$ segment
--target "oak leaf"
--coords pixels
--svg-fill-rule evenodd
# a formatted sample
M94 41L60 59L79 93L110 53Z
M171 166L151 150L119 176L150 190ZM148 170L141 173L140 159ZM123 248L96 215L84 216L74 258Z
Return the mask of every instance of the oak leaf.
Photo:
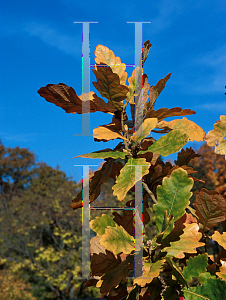
M167 251L169 257L170 256L181 259L185 257L184 253L196 253L196 248L199 247L204 246L205 244L198 241L202 238L202 233L198 232L199 228L198 224L194 223L190 224L185 224L186 228L184 229L184 233L180 236L180 240L175 242L172 242L170 247L165 248L161 251Z
M226 261L224 260L220 260L222 266L220 268L220 272L216 272L217 277L218 276L225 281L226 281Z
M151 110L153 107L156 101L156 100L164 88L166 83L170 77L172 73L170 73L166 75L165 78L159 80L155 86L151 86L150 89L150 98L149 102L146 103L145 107L146 111Z
M73 87L68 87L66 84L60 83L58 84L49 84L45 87L41 87L38 91L41 97L45 98L46 101L53 103L66 111L66 113L78 113L78 114L94 112L99 111L106 113L111 113L111 114L115 111L115 107L111 103L107 103L102 99L95 94L94 92L84 93L78 97Z
M204 188L202 188L200 192L196 192L196 199L193 204L193 205L196 210L196 215L197 215L199 219L199 224L200 222L203 226L203 230L205 231L209 231L212 227L217 226L217 223L225 220L226 216L226 202L223 196L218 193L215 191L209 191Z
M101 245L100 246L100 241L101 237L99 236L95 236L90 239L90 243L91 263L91 276L101 276L113 268L121 263L121 258L117 257L111 252Z
M133 237L120 225L119 227L116 223L116 227L108 226L105 228L105 232L106 233L101 236L100 244L106 248L107 250L111 251L116 255L122 252L126 254L130 254L134 249L134 237Z
M171 129L178 130L180 130L188 134L190 142L195 140L199 142L204 140L205 134L204 130L199 126L195 123L191 121L184 117L183 119L177 119L169 122L163 121L162 121L156 125L157 128L162 128L167 127Z
M129 75L125 72L126 66L126 64L122 63L120 57L115 57L115 56L114 52L107 47L102 45L97 45L95 50L94 53L96 57L94 58L96 63L99 64L103 63L106 64L111 67L112 71L118 75L120 79L120 84L124 85L126 83L127 75Z
M145 117L145 119L148 118L158 118L158 120L159 122L168 117L179 116L189 115L196 114L196 112L192 110L188 109L183 109L179 107L174 107L176 108L167 109L169 108L163 108L159 109L156 111L153 109L148 111Z
M109 148L85 154L79 155L73 158L81 157L86 158L95 158L104 159L110 157L115 159L119 158L124 159L126 154L125 152L119 151L115 151Z
M147 150L143 151L139 151L138 154L143 154L150 151L161 155L163 156L167 156L173 153L175 153L182 149L183 146L188 142L189 136L185 133L179 130L174 130L163 136L158 140L153 143Z
M93 175L90 178L90 193L89 197L90 197L89 203L91 203L99 196L100 192L100 188L102 184L102 183L107 182L110 176L112 169L113 159L109 159L108 161L103 164L99 170L95 171ZM82 207L83 207L83 190L81 190L75 199L72 200L73 203L70 205L68 206L74 209L76 209Z
M131 140L135 142L140 141L149 135L150 135L151 130L155 128L158 121L158 119L156 118L151 118L144 120L144 121L139 128L130 138Z
M186 265L187 264L185 268L183 270L183 275L187 282L192 280L192 277L198 278L200 274L206 272L206 269L208 265L208 258L207 254L202 254L194 257L190 257L188 261L187 259Z
M110 129L106 126L98 126L98 128L95 128L93 131L93 135L96 140L105 141L116 139L118 139L129 140L121 134L120 131L114 131Z
M143 269L143 276L135 278L133 282L133 283L138 285L142 287L149 283L153 280L153 278L157 277L162 270L163 265L165 261L165 259L161 260L159 260L154 263L150 262L144 262Z
M221 234L217 231L216 230L212 236L213 241L214 240L222 247L226 250L226 232L223 232L223 234Z
M187 165L190 161L191 160L195 158L196 157L200 157L201 155L195 153L193 149L190 147L191 148L186 148L185 150L183 149L178 153L177 160L174 161L176 165L180 166Z
M215 146L215 153L225 155L225 160L226 158L226 139L225 141L226 133L226 116L222 115L220 117L220 121L217 121L214 125L214 130L209 131L206 136L205 139L207 143L210 147ZM218 140L218 144L217 142Z
M147 174L150 166L150 163L146 162L147 161L143 158L131 158L133 157L129 158L127 162L121 170L119 175L116 181L116 183L113 187L113 195L117 196L118 200L121 201L124 199L128 191L134 186L137 181L141 180L136 174L135 168L137 168L137 173L141 173L137 175L142 175L142 177ZM139 166L141 167L141 169L136 167Z
M175 222L179 219L185 214L185 210L189 204L189 200L192 195L191 189L193 185L193 179L189 178L186 171L181 168L173 171L170 177L168 179L167 177L163 178L162 185L157 186L157 203L153 207L156 214L156 220L157 232L160 233L166 230L164 236L170 233L173 229L173 222ZM165 224L164 215L165 210L168 218L172 215L174 219L169 224Z
M109 100L111 104L117 108L117 110L122 110L123 102L122 102L126 97L127 94L129 90L127 86L120 84L120 80L118 75L115 72L114 74L112 70L109 66L102 67L98 66L97 70L93 70L94 73L97 79L97 82L93 82L93 84L97 90L98 90L101 95Z

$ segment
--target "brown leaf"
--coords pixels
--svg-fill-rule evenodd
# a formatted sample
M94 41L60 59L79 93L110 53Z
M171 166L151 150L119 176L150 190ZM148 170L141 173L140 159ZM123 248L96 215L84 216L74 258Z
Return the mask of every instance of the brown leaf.
M111 67L105 66L106 67L102 67L98 66L97 70L93 70L94 73L97 79L97 82L92 82L95 87L103 97L107 98L113 106L115 106L118 110L122 110L123 102L122 102L126 97L127 94L129 90L127 86L123 85L120 84L120 80L118 75L112 71Z
M152 162L152 164L154 164L153 161L154 157L156 160L159 156L158 154L154 154L154 156L152 152L147 152L143 154L138 154L137 157L140 158L145 158L147 162ZM152 145L155 140L154 138L150 137L148 138L144 138L142 142L139 150L144 151L148 149L148 147Z
M101 111L105 113L112 113L115 111L115 107L110 104L105 102L104 100L97 96L94 92L84 93L78 97L73 87L68 87L66 84L60 83L58 84L49 84L45 87L40 88L38 91L41 97L45 98L46 101L53 103L66 111L66 113L75 113L82 114L82 105L84 105L85 111L86 113L91 112Z
M113 159L104 163L99 170L95 171L91 178L90 179L90 199L89 203L91 203L98 197L100 193L100 189L102 184L107 181L111 173L112 167ZM73 203L70 205L68 206L74 209L80 208L83 207L83 192L82 189L75 199L72 200Z
M166 83L170 77L172 73L170 73L166 75L165 78L159 80L157 84L155 86L151 86L150 89L150 101L145 105L146 111L151 110L153 108L156 101L156 100L164 88Z
M134 236L134 217L133 210L123 210L123 215L118 214L117 212L113 212L114 217L113 219L120 227L120 225L132 236Z
M174 242L180 239L178 238L183 234L183 230L185 227L186 219L186 215L185 213L182 217L175 222L173 230L164 238L161 242L162 247L169 247L171 242ZM157 238L157 242L158 244L158 240Z
M101 238L102 237L96 236L92 238L91 238L90 242L91 262L91 276L101 276L113 268L121 263L121 259L116 257L113 253L109 251L99 243L99 242Z
M186 150L182 149L178 154L177 159L178 160L174 161L176 165L180 166L187 165L190 161L191 160L195 158L196 157L200 157L201 155L195 153L193 149L191 147L189 148L184 149Z
M203 230L210 230L212 227L217 226L217 223L225 220L226 216L226 209L225 200L223 196L218 193L214 191L209 191L202 187L201 191L196 193L196 199L193 205L195 207L197 216L199 217L199 222L204 226Z
M177 107L169 109L167 108L162 108L156 111L154 110L153 109L148 111L145 117L145 119L148 118L158 118L158 120L159 122L164 119L168 117L179 116L189 115L196 114L196 112L192 110L188 109L184 109Z
M142 67L147 58L149 53L149 51L152 45L150 42L150 40L148 40L144 42L142 49Z
M110 290L118 285L119 285L122 280L126 282L127 282L128 278L127 280L129 270L132 268L131 264L128 259L124 261L120 263L120 264L113 268L101 277L101 287L100 291L102 294L110 292Z

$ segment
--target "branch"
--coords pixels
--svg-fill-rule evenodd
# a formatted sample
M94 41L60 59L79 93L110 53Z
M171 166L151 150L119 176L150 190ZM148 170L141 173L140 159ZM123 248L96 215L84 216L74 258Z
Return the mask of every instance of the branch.
M157 204L157 201L154 195L150 189L149 189L147 184L143 182L142 183L144 188L148 194L151 198L153 202L153 203Z

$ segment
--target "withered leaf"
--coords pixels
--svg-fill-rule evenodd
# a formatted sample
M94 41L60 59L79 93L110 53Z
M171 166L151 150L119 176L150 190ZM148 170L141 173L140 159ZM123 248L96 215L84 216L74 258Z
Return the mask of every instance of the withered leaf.
M58 84L49 84L45 87L41 87L38 91L41 97L45 98L45 100L54 104L60 107L66 111L66 113L74 113L83 114L82 110L83 108L85 113L100 111L107 113L112 113L115 111L115 107L111 103L107 103L102 99L95 94L94 92L84 93L82 95L78 96L75 91L72 87L68 87L65 83L60 83Z
M102 184L107 181L111 173L113 161L113 159L109 159L108 161L103 164L99 170L95 171L91 178L90 179L90 199L89 203L91 203L98 197L100 193L100 189ZM83 191L81 190L75 199L72 200L73 203L68 206L72 208L73 209L75 209L83 207Z
M164 88L166 83L170 77L172 73L170 73L166 75L165 78L159 80L155 86L151 86L150 89L150 98L149 102L146 103L145 108L146 111L151 110L153 108L156 101L156 100Z
M121 259L117 257L111 252L105 249L99 242L101 238L102 237L96 236L92 238L91 238L90 242L91 262L91 276L101 276L116 266L121 263Z
M118 214L117 212L113 212L114 217L113 219L120 227L120 225L132 236L134 236L134 217L133 210L123 210L123 215Z
M196 199L193 205L195 207L197 216L199 217L199 222L204 226L203 230L210 230L212 227L217 226L217 223L225 220L226 216L226 207L225 202L226 204L224 197L215 191L209 191L204 188L202 188L200 192L196 192Z
M196 114L196 112L192 110L188 109L183 109L179 107L174 107L176 108L167 109L169 108L163 108L156 110L158 111L153 110L153 109L148 111L145 117L145 119L148 118L158 118L158 120L159 122L164 119L168 117L179 116L189 115Z
M120 79L118 75L112 71L111 67L107 66L102 67L98 66L97 70L93 70L94 73L97 79L97 82L92 82L95 87L103 97L107 98L113 106L115 106L118 110L122 110L123 102L122 102L126 97L127 94L129 90L127 86L120 84Z
M182 149L178 154L177 160L174 161L176 165L180 166L187 165L190 161L191 160L196 157L200 157L201 155L195 153L193 149L190 147L191 148Z

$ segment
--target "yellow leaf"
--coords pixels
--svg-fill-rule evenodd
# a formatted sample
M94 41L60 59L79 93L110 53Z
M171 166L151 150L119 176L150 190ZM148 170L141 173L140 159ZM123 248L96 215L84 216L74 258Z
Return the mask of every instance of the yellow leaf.
M150 135L151 130L155 128L158 121L158 119L156 118L148 118L147 120L146 118L139 128L133 135L131 138L134 142L140 141L147 136Z
M198 232L199 228L198 224L197 223L193 223L191 224L185 224L186 228L184 229L184 233L180 236L180 240L175 242L171 242L171 247L167 247L163 249L163 251L167 251L169 256L173 256L177 258L181 259L185 257L184 252L187 253L196 253L196 248L199 247L204 246L205 244L198 241L202 238L202 233Z
M115 57L115 56L114 52L107 47L102 45L97 45L96 49L94 52L95 56L96 54L95 60L97 64L101 64L102 63L106 64L111 67L112 71L118 75L120 79L120 84L124 85L126 81L127 77L127 72L125 72L126 66L126 64L122 63L120 57Z
M226 116L222 115L220 117L220 121L217 121L214 125L214 130L209 131L206 136L205 139L207 143L210 147L215 146L215 153L225 155L225 160L226 158L226 139L225 141L226 133ZM217 142L218 139L218 144Z
M150 283L153 279L153 278L158 276L165 261L165 259L161 260L160 260L154 263L150 262L151 263L145 263L144 261L143 272L143 276L136 278L133 283L136 284L141 285L139 286L143 287L148 283Z
M221 265L222 265L220 268L220 272L216 272L216 275L220 277L222 279L226 281L226 261L220 260L221 261Z
M216 241L218 241L216 242L226 250L226 232L223 232L222 236L218 231L215 231L213 235L212 234L212 239Z
M94 129L93 132L94 139L95 138L99 140L111 140L119 138L121 139L128 140L128 139L118 132L113 131L105 127L101 126L98 126L100 127Z
M160 128L169 127L170 129L179 130L183 131L188 134L190 142L195 140L199 142L204 140L205 134L204 130L199 126L195 123L191 121L184 117L183 119L177 119L169 122L163 121L157 124L157 127Z

